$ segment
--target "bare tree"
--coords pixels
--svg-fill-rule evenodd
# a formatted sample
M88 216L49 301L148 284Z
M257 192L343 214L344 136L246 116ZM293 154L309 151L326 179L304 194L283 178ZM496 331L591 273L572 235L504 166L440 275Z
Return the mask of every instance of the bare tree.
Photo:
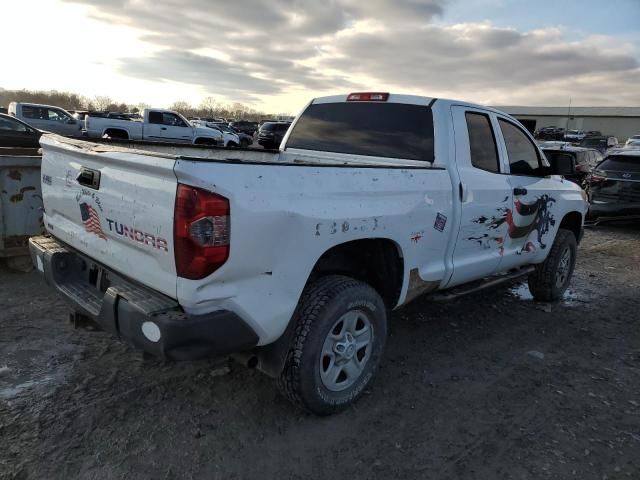
M176 101L168 108L171 110L176 111L187 117L193 116L195 110L189 102L185 101Z
M93 104L96 110L101 111L108 111L110 105L113 105L113 101L110 97L106 96L95 96L93 100Z
M203 99L200 104L198 109L198 113L205 117L211 117L218 116L218 112L221 106L221 105L215 97L209 96Z

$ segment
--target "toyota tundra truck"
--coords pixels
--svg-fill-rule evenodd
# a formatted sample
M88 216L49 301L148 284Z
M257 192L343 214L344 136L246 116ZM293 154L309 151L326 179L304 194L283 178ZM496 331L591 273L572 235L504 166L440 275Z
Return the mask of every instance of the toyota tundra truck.
M424 294L448 300L521 276L528 276L529 289L536 300L551 301L560 298L571 280L587 207L582 189L561 175L573 173L561 161L551 167L527 130L515 119L497 110L460 101L376 92L314 98L294 121L278 151L229 150L181 145L142 144L126 147L47 135L42 138L42 187L47 235L30 239L33 263L70 303L73 315L96 323L139 350L170 359L183 360L232 354L273 377L289 399L312 413L324 415L339 411L359 398L369 385L384 353L389 312Z

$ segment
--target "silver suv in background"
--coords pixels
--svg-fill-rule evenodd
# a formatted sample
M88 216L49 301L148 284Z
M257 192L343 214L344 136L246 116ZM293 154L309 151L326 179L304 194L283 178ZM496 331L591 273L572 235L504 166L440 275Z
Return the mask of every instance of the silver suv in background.
M81 136L82 124L67 111L59 107L39 104L16 102L11 102L8 109L8 113L31 126L37 129L67 136Z

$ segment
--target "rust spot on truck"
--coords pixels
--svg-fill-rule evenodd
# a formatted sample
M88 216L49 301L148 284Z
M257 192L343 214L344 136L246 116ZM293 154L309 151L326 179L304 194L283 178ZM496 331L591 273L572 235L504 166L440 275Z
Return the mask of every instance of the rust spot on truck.
M28 191L32 191L36 190L35 187L29 186L20 189L19 193L15 194L10 197L10 202L14 203L18 203L24 199L24 193Z
M421 279L417 268L415 268L410 271L410 275L408 288L406 297L404 303L408 303L416 298L421 295L435 290L439 287L441 281L425 281Z
M22 179L22 175L20 171L18 170L10 170L8 174L6 175L10 178L14 180L19 181Z

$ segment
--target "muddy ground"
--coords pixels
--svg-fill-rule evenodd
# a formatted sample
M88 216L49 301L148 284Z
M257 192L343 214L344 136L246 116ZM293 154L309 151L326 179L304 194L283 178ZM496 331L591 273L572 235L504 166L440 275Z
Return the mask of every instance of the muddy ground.
M267 377L233 363L198 362L177 364L150 361L101 332L74 331L67 321L67 308L58 295L46 287L37 274L0 273L0 478L35 479L250 479L329 478L338 473L344 478L421 479L526 479L557 478L595 479L640 478L640 225L588 229L571 289L564 302L538 305L526 297L526 288L504 287L443 305L420 300L393 314L386 357L374 386L358 404L344 413L328 418L315 418L290 407Z

